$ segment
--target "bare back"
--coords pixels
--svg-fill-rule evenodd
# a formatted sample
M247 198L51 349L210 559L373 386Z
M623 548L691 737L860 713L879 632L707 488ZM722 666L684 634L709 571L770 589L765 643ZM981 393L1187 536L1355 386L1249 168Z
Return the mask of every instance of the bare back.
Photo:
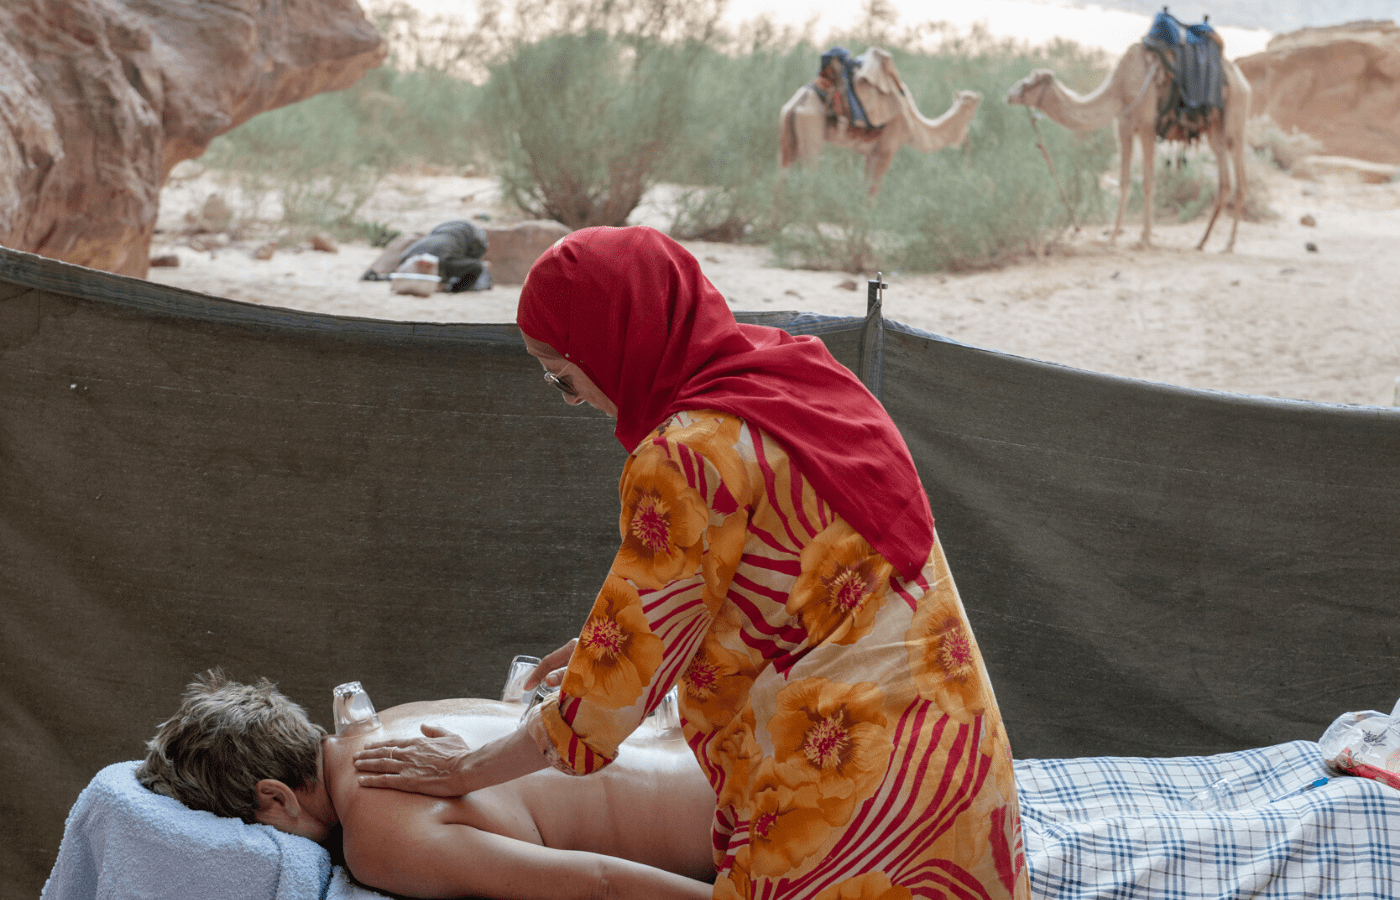
M571 776L548 769L459 798L449 799L360 786L352 755L365 743L387 738L419 736L421 724L435 724L460 734L474 748L516 729L522 706L471 698L409 703L380 712L381 728L326 740L323 747L326 783L345 831L347 844L373 842L375 836L428 823L462 825L507 838L554 849L581 851L618 857L704 881L714 878L710 833L715 797L684 741L635 735L625 743L615 763L588 777Z

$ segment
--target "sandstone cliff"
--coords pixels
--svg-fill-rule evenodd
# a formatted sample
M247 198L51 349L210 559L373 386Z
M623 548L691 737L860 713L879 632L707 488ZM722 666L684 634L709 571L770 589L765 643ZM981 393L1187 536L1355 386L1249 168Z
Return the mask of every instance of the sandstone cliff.
M1251 115L1268 115L1285 130L1294 128L1320 139L1327 154L1393 164L1400 163L1400 29L1394 22L1367 21L1323 28L1310 28L1274 37L1265 51L1236 61L1252 88Z
M175 163L200 155L214 138L261 112L350 85L385 58L383 42L354 0L119 0L5 0L0 6L0 244L91 267L141 277L146 274L161 185Z

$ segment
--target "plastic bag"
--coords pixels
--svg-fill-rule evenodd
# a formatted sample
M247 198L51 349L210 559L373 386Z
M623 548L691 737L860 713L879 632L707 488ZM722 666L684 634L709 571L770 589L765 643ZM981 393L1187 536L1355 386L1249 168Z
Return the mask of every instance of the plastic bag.
M1371 778L1400 789L1400 700L1389 715L1374 710L1345 713L1332 723L1319 740L1319 746L1324 757L1333 768L1344 773Z

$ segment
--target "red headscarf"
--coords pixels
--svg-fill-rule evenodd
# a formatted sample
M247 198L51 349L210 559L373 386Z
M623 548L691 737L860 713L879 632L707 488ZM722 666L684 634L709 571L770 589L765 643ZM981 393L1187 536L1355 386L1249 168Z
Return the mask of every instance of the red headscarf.
M562 239L533 265L521 293L516 321L525 334L550 346L581 369L619 409L615 434L629 453L672 413L685 410L715 409L737 415L778 439L817 493L905 577L914 578L925 563L933 543L933 521L929 504L906 444L884 408L854 375L832 357L818 337L790 335L779 329L737 323L720 293L708 282L692 254L654 228L585 228Z

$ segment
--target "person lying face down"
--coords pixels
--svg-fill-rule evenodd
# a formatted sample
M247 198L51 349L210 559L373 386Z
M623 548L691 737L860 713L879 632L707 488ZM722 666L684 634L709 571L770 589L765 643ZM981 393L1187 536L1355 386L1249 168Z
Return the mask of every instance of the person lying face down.
M460 734L474 747L515 730L521 711L520 705L470 698L408 703L379 712L380 725L330 736L267 679L243 685L215 670L189 684L178 712L159 727L136 774L143 785L182 804L324 842L341 826L345 864L355 879L372 888L411 897L555 898L575 896L658 898L709 898L714 871L709 839L714 795L685 743L638 736L602 778L574 778L550 769L453 800L359 786L352 755L367 741L434 733L439 726Z

